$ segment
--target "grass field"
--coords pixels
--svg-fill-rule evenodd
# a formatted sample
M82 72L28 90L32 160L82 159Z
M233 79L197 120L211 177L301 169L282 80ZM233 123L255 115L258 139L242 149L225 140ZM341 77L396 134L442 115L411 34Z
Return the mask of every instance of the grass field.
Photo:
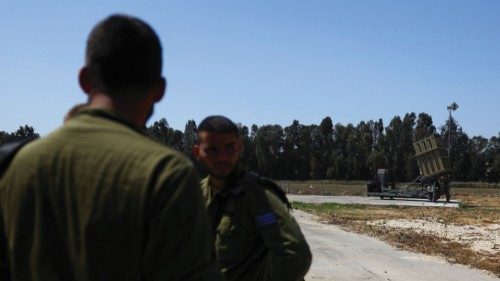
M491 228L498 229L500 225L500 189L494 188L463 187L453 189L453 198L461 202L459 208L408 207L398 206L383 206L329 203L321 204L312 204L293 202L293 207L318 215L324 222L339 225L348 230L377 237L400 248L443 257L451 262L464 264L489 271L500 277L500 251L494 250L489 252L476 250L466 243L460 243L449 239L423 232L418 229L404 229L391 226L388 222L393 221L426 221L436 223L442 226L456 226L466 228ZM281 186L290 193L330 195L366 195L366 189L363 183L357 182L347 184L339 182L326 182L311 181L307 182L280 182Z

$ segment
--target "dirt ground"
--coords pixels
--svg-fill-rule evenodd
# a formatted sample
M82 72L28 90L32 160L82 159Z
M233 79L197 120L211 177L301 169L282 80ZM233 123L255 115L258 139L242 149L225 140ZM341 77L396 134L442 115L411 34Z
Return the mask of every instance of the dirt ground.
M398 247L444 258L450 262L464 264L477 268L487 270L500 277L500 196L494 195L486 195L466 194L455 197L460 201L458 208L413 207L403 206L379 206L355 204L326 203L320 204L295 202L294 206L299 209L316 214L325 222L338 225L347 230L376 237Z
M500 254L500 224L490 224L483 226L449 224L445 224L433 218L429 218L425 220L421 219L413 220L405 219L377 220L366 222L370 225L411 231L420 234L436 236L465 245L469 245L472 251L479 252L486 252L495 255Z
M347 230L343 226L319 222L320 217L294 209L293 214L298 222L306 238L313 253L313 260L310 270L305 277L305 281L372 280L414 281L429 280L460 281L478 280L487 281L499 280L495 275L455 263L450 263L442 258L406 250L399 249L384 242L379 239Z

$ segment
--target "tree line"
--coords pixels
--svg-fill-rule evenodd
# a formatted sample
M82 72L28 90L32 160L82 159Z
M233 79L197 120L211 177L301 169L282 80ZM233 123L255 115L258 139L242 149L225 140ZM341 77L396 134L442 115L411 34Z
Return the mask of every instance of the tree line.
M396 116L385 127L382 120L362 122L356 125L333 124L331 117L325 117L320 124L305 125L296 120L286 127L279 125L247 126L238 124L245 148L242 159L245 167L271 178L285 180L333 179L342 180L370 180L378 168L387 168L393 171L396 182L406 182L415 179L420 174L414 154L413 141L433 135L439 137L446 147L449 138L451 142L450 160L453 180L498 182L500 178L500 134L489 139L479 136L469 137L455 119L451 118L438 128L433 123L432 117L425 113L416 114L412 112L405 114L403 118ZM170 127L166 119L162 118L147 128L147 132L152 138L169 145L191 157L191 147L196 141L196 124L193 119L187 122L183 132Z
M6 143L14 142L29 138L38 137L39 137L39 134L35 132L35 130L32 126L24 125L25 126L21 126L15 131L10 133L3 131L0 130L0 145Z
M444 145L450 140L451 144L450 159L453 180L496 182L500 181L500 133L488 139L481 136L469 137L455 119L449 118L443 126L435 127L431 116L425 113L415 114L414 112L392 118L386 127L381 119L374 121L361 121L358 125L334 123L330 117L325 117L320 124L305 125L294 119L290 126L283 127L278 124L258 126L254 124L250 127L237 123L245 146L242 158L242 165L267 177L282 180L318 180L325 179L348 180L370 180L378 168L386 168L391 170L397 182L408 182L418 177L419 171L414 154L413 141L433 135L439 137ZM191 147L196 141L197 124L194 120L188 120L183 131L170 127L166 119L162 118L145 129L149 136L178 150L191 157ZM0 144L32 136L37 135L32 127L26 125L11 134L0 130Z

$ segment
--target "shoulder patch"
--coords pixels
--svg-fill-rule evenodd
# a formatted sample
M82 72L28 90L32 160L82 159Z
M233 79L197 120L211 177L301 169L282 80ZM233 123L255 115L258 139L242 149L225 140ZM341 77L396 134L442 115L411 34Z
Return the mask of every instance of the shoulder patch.
M260 226L264 226L276 224L278 220L278 219L275 213L271 212L270 212L257 216L257 222L258 222Z

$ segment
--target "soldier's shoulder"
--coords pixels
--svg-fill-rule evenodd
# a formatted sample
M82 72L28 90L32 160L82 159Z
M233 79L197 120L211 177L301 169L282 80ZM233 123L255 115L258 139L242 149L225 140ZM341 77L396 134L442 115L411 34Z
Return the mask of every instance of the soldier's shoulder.
M283 189L275 182L268 178L264 177L252 172L247 172L241 181L241 192L246 193L248 197L254 198L257 202L261 200L267 200L271 197L272 198L276 198L283 203L289 207L290 207L290 204Z
M165 169L175 171L173 170L184 169L194 170L194 166L192 162L182 153L164 144L148 139L150 143L148 147L150 150L145 154L149 155L149 159L154 162L158 161L166 164Z
M30 138L19 141L8 143L3 144L0 148L0 174L1 176L8 166L12 163L16 157L20 162L19 158L20 159L27 158L24 156L20 156L20 154L26 154L26 148L35 141L38 139L34 138ZM23 153L20 152L23 151Z
M188 160L186 156L184 154L177 150L167 145L157 141L149 138L146 136L142 136L141 140L141 144L144 148L145 149L149 150L153 153L160 153L170 155L173 157L180 158L187 161Z
M169 163L168 166L185 166L192 167L193 165L186 155L179 151L165 144L150 138L146 135L138 134L129 137L127 147L121 147L121 151L126 155L131 156L135 159L144 159L144 164L148 163L160 161Z
M245 172L245 173L240 180L236 192L264 195L265 191L273 188L274 182L271 180L261 176L259 174L252 172Z
M41 151L45 151L50 145L51 144L47 142L46 138L38 138L30 141L25 144L21 147L19 149L15 155L15 156L14 160L19 161L32 161L36 159L38 154L40 154Z

